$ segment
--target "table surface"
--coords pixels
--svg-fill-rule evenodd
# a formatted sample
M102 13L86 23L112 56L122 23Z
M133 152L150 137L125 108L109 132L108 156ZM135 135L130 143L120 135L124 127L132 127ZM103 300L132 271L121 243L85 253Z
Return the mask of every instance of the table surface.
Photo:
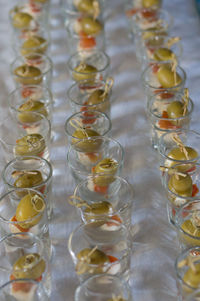
M111 58L111 73L115 81L111 116L112 122L112 136L120 142L125 150L125 163L123 175L134 186L134 207L132 218L133 246L130 283L135 301L160 301L177 300L176 276L174 269L174 261L179 251L175 232L172 226L168 223L166 207L166 199L161 185L158 167L157 153L151 147L149 136L149 126L145 113L145 97L140 78L140 66L136 59L134 45L129 36L128 24L123 11L125 1L115 0L106 1L107 11L106 29L107 51ZM54 76L52 89L54 94L55 102L52 127L55 134L51 149L51 158L53 166L53 198L55 203L54 216L50 224L50 232L53 246L52 269L52 300L62 301L67 300L71 301L74 297L74 291L78 284L73 265L67 247L68 236L79 222L76 210L66 202L69 195L73 193L74 184L66 162L66 155L68 146L64 130L64 122L71 114L66 94L68 87L72 84L66 67L66 63L68 58L66 34L62 21L59 0L52 0L51 32L52 42L50 54L54 64ZM200 131L199 117L200 103L199 98L200 50L200 20L193 0L178 0L170 1L164 0L163 6L174 16L174 24L172 30L172 36L182 36L183 54L181 61L181 65L187 73L187 86L195 105L191 128ZM14 54L11 48L11 33L9 27L8 12L13 2L6 0L0 0L0 99L1 103L0 120L4 118L8 110L7 97L14 87L9 71L9 64L14 59ZM0 153L1 168L4 164Z

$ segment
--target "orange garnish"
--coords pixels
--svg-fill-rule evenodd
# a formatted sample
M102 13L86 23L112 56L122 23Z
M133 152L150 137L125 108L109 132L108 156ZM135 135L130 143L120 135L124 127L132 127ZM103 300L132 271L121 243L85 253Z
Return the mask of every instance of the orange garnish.
M39 190L42 194L44 194L46 186L47 185L43 185Z
M166 99L171 98L175 95L174 94L170 93L161 93L160 96L161 99Z
M152 66L152 71L153 73L157 73L159 69L160 68L158 64L154 64L150 65Z
M120 223L122 223L122 221L118 215L113 215L111 218L116 221Z
M171 121L167 120L165 120L161 119L158 123L158 124L161 129L176 129L181 127L174 125L173 125ZM168 117L168 115L166 111L163 111L162 115L162 119L163 118L167 119Z
M23 98L27 98L28 97L34 93L31 89L24 87L21 93L21 94Z
M94 191L98 193L105 194L106 194L108 190L108 186L99 186L95 184L94 185Z
M146 10L142 10L141 14L143 18L152 18L151 22L152 21L158 20L157 19L157 12L154 10L148 10L144 9Z
M89 111L85 111L81 114L83 114L83 116L87 117L91 117L89 118L82 119L82 123L85 124L93 124L96 120L96 118L90 118L94 116L94 113L92 113Z
M80 39L79 46L82 48L86 49L90 48L94 48L96 45L96 39L93 37L87 35L83 32L82 31L79 33Z
M23 282L18 282L12 283L12 289L17 292L18 291L22 291L28 293L33 285L35 284L31 283L26 283L22 281ZM38 282L40 282L42 279L42 274L40 277L35 280ZM16 279L13 274L12 276L11 274L10 279L10 280L14 280Z
M20 232L29 232L29 229L25 228L27 229L25 229L20 226L16 224L14 224L15 227L19 229ZM17 222L16 216L13 216L11 220L13 222Z
M139 10L137 9L132 8L132 9L126 11L126 16L129 17L130 17L136 14Z
M196 169L196 166L191 167L188 171L187 169L187 173L192 172Z
M110 262L112 263L117 261L119 260L115 257L111 255L107 255L109 259Z
M192 187L192 197L196 196L196 195L199 191L199 190L196 184L193 184Z

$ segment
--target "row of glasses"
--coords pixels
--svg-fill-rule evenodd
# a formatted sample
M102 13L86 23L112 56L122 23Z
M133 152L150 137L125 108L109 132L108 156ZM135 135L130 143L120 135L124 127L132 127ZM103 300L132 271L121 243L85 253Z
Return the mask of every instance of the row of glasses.
M169 220L176 229L182 252L177 259L175 265L177 276L178 300L199 300L199 293L198 289L200 285L199 276L199 264L200 260L199 253L200 238L199 229L200 225L199 184L199 140L200 134L194 131L190 130L190 123L194 105L189 96L188 90L184 89L186 77L184 70L178 65L182 52L182 48L179 37L170 37L168 33L173 22L171 16L165 11L159 8L160 1L141 1L142 7L140 7L140 1L134 1L127 12L135 44L136 55L141 64L142 72L142 80L147 98L146 110L148 119L152 127L151 135L152 145L158 151L162 183L164 187L167 199L167 208Z
M0 243L1 261L1 283L0 294L2 300L39 300L47 301L51 292L51 284L50 261L52 250L48 226L52 213L52 197L51 193L52 175L52 167L49 161L50 156L51 125L53 98L50 90L52 78L52 61L46 54L50 43L49 30L49 10L50 2L46 0L20 0L13 4L9 14L12 28L12 46L17 57L11 65L11 74L16 85L16 90L9 94L9 113L1 124L0 139L4 156L7 163L2 173L5 189L5 193L0 196L0 225L1 239Z
M133 202L133 194L131 185L120 176L124 160L124 151L120 143L110 137L111 124L110 115L113 79L109 77L110 60L104 51L105 45L105 40L103 20L103 1L74 1L62 2L70 54L72 54L67 63L70 76L75 83L68 89L67 95L73 115L68 118L65 124L65 131L70 145L67 156L67 162L76 185L73 195L69 199L70 204L76 207L81 224L69 235L68 246L80 284L75 293L75 300L83 299L85 301L95 297L105 301L118 300L131 300L130 289L126 282L129 278L131 253L131 241L130 236L131 214ZM100 10L98 17L93 17L93 12L96 12L98 6Z

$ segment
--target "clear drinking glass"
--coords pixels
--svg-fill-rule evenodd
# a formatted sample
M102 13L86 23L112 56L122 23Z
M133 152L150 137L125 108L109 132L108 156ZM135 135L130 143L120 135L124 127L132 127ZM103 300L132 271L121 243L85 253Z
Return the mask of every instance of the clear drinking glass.
M14 81L15 81L17 88L18 86L35 85L43 85L50 88L51 87L52 75L52 70L53 66L52 62L50 58L43 54L37 53L32 53L25 56L18 56L11 65L11 73Z
M132 186L124 179L120 177L111 175L99 174L101 175L88 176L87 180L82 181L77 185L75 189L74 194L71 199L78 209L80 216L84 223L86 223L108 217L112 220L125 224L128 229L131 225L131 215L132 209L134 205L134 195Z
M198 151L200 148L200 134L192 130L178 130L173 132L162 135L159 141L158 147L159 153L160 165L162 166L171 167L176 164L180 163L187 164L188 166L188 170L192 169L191 168L190 163L198 163L200 158L199 157ZM175 137L181 140L183 144L186 147L187 157L185 153L184 155L184 150L182 150L174 140L174 136Z
M49 260L48 255L42 240L37 237L31 233L14 233L16 234L11 234L4 237L0 239L0 263L1 267L0 272L0 281L1 285L0 292L0 297L3 292L10 293L15 300L25 300L27 301L32 300L37 301L31 298L34 294L37 296L36 291L36 286L31 284L27 286L26 282L34 280L38 283L38 293L44 290L45 295L50 295L51 289L51 280ZM9 284L7 283L10 279L12 281ZM18 282L21 278L22 282ZM42 290L39 286L41 284ZM4 300L11 300L10 298Z
M70 57L67 63L67 64L71 79L75 81L88 80L92 82L92 83L97 79L106 79L109 73L110 61L110 59L106 53L102 51L98 50L93 50L95 51L81 51L77 52Z
M38 113L34 112L29 112L24 115L25 119L26 118L31 122L19 122L19 120L14 120L13 117L8 115L1 124L0 142L2 145L5 159L7 162L11 161L14 157L29 156L38 156L49 160L49 149L50 143L51 129L50 122L42 115Z
M2 173L3 180L8 190L12 190L18 188L31 188L37 190L43 194L47 201L47 210L48 218L50 219L52 215L53 206L52 191L52 167L50 163L46 160L42 158L34 156L23 156L14 159L7 164L4 169Z
M105 219L78 226L71 234L68 241L68 248L75 266L76 272L81 282L93 275L98 274L109 274L118 276L128 280L130 268L130 255L131 255L129 231L127 229L124 225L111 219Z
M48 220L47 215L47 201L44 195L38 191L33 189L27 188L21 189L14 189L0 196L0 227L1 237L5 236L12 233L32 233L37 236L40 237L48 250L49 256L51 255L51 244L49 236ZM37 203L35 206L35 201Z
M200 267L199 263L200 257L200 249L197 245L193 247L185 250L181 253L178 256L175 263L175 268L177 276L177 282L180 294L180 295L184 298L180 300L199 300L199 298L193 299L191 299L191 295L196 294L196 289L200 289L199 271L200 271L199 267Z
M102 80L96 80L92 85L89 81L84 81L78 82L74 84L68 89L67 93L67 97L69 100L72 112L73 113L79 112L84 110L85 111L97 111L105 113L110 117L110 110L111 102L112 90L111 86L109 89L108 83ZM106 89L108 88L108 92L107 94L105 88ZM103 97L102 96L104 92L106 93Z
M142 81L145 93L146 93L148 99L157 93L168 91L169 93L182 92L183 89L185 84L186 78L186 74L184 70L179 66L177 66L176 71L177 75L175 77L174 73L170 72L170 75L159 71L159 69L161 70L166 67L170 67L171 65L165 62L159 62L159 63L149 66L143 71L142 76ZM166 80L165 87L161 84L163 81L164 78ZM176 83L176 77L177 79L179 75L180 81ZM162 77L162 82L161 80Z
M105 41L105 37L104 26L102 22L98 21L99 24L101 24L102 28L97 34L89 35L81 31L81 27L80 22L82 22L81 17L79 18L71 18L70 21L66 22L66 26L67 36L68 44L67 42L68 52L72 55L78 51L87 51L92 53L95 50L105 50L106 43Z
M28 85L25 87L20 87L10 93L9 98L8 98L10 110L14 115L19 114L19 116L21 112L37 112L43 115L48 119L50 120L52 119L53 103L53 97L51 91L47 88L42 86L36 85Z
M16 279L5 283L5 284L0 287L0 297L1 301L9 301L7 300L15 301L19 301L23 300L30 301L48 301L49 299L41 283L31 279Z
M119 175L122 169L124 161L124 151L121 145L115 140L111 138L105 137L93 137L89 138L91 145L100 145L94 152L87 152L81 151L82 144L86 144L88 141L88 139L84 139L80 142L77 143L70 146L67 156L67 162L73 176L77 184L81 181L86 180L89 175L96 175L95 168L100 162L105 163L110 161L114 163L113 165L114 169L115 175ZM105 159L111 159L108 161ZM110 173L110 168L109 171Z
M191 163L190 166L191 167L189 172L185 172L188 168L188 164L177 164L168 170L163 171L163 182L168 201L167 202L167 207L169 220L173 225L175 221L175 216L181 206L187 203L196 199L200 199L199 188L200 190L200 164L196 163Z
M88 114L88 111L82 111L84 112L79 112L74 114L68 118L65 124L65 131L68 137L68 143L70 144L74 144L78 142L80 142L85 138L91 137L104 136L108 134L110 132L111 128L111 122L109 118L106 114L96 111L90 111ZM87 140L86 143L82 143L82 147L79 143L79 147L82 151L87 152L94 152L99 146L93 143L90 143L90 140Z
M147 114L149 118L150 122L152 126L151 131L151 136L152 146L157 150L160 137L165 134L178 130L184 129L185 130L189 130L191 118L191 115L193 111L193 103L190 98L184 115L180 116L181 109L177 114L176 109L182 106L182 111L184 114L184 100L182 94L175 94L171 93L164 91L166 92L159 93L151 97L147 104ZM173 118L170 117L173 116Z
M175 225L177 229L178 237L179 237L180 245L183 248L187 247L200 246L200 232L199 228L200 220L200 198L193 201L188 202L180 207L180 208L176 214L175 219Z
M148 65L151 65L159 62L160 61L168 62L168 63L173 60L170 59L171 57L167 51L167 50L172 51L175 56L176 59L179 63L182 53L182 45L180 40L173 44L168 46L168 42L171 38L168 36L164 37L164 36L157 35L146 40L143 40L142 47L142 55L141 59L142 61L142 67L143 71Z
M98 298L99 301L103 301L114 300L116 300L111 298L123 298L123 300L131 301L132 299L130 289L126 282L124 280L112 275L96 275L92 277L91 277L85 281L76 289L75 296L75 301L89 301L94 300Z

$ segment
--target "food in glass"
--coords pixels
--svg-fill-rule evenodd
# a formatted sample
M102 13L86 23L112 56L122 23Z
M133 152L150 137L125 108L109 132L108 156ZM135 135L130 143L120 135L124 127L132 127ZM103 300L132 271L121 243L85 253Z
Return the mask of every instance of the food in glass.
M52 167L50 163L44 159L37 156L21 156L23 157L18 157L9 162L5 167L2 173L3 179L5 185L8 190L12 190L17 188L21 189L22 188L31 188L36 190L45 195L47 199L47 210L48 218L51 218L53 208L52 191ZM26 192L19 190L19 192L15 191L17 195L22 198L26 193Z
M193 111L193 103L188 94L183 96L182 94L173 93L165 92L158 93L150 98L147 104L147 113L152 126L151 137L153 147L157 149L160 138L163 134L182 129L189 129L191 119L191 115Z
M104 219L82 225L76 228L70 235L68 243L68 247L74 263L77 275L79 276L80 282L96 274L108 274L115 275L126 278L128 279L130 266L130 244L128 230L124 225L116 221L108 219ZM108 227L111 225L112 223L112 227Z
M43 242L41 239L30 233L16 233L14 234L10 234L4 237L0 241L1 267L0 274L1 278L0 282L2 287L0 289L0 296L2 296L2 290L12 296L10 300L30 301L33 300L35 301L34 297L39 296L36 292L37 286L39 289L39 291L45 293L40 297L46 297L50 295L51 289L51 280L49 262L47 251ZM4 285L6 285L8 281L11 281L9 287L10 290L5 290ZM42 289L38 287L41 285ZM40 299L45 301L46 299ZM34 280L36 283L35 285Z
M133 194L133 190L131 186L125 179L115 176L112 183L108 186L106 188L94 185L94 190L91 189L91 182L94 183L95 181L95 176L89 176L87 179L81 182L77 185L73 195L70 198L69 202L73 205L78 208L78 211L84 223L94 220L98 220L102 218L109 217L110 219L124 224L129 228L131 223L131 210L134 203ZM107 226L112 228L112 223ZM99 175L97 179L100 177ZM105 179L105 177L102 178Z

